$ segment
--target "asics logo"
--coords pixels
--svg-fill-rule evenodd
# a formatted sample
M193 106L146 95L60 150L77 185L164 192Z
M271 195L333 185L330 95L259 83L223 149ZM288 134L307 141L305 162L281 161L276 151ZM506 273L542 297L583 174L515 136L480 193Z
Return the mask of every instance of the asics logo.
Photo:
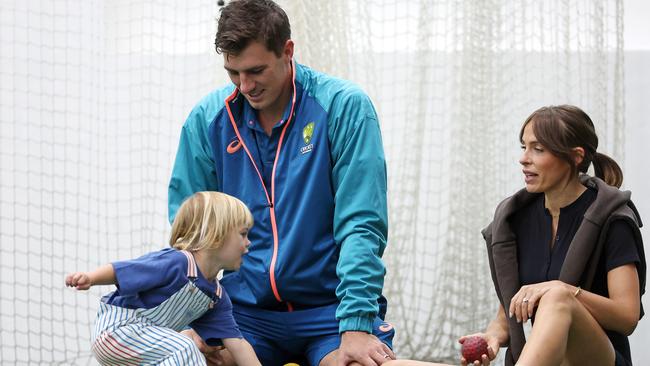
M233 154L239 150L242 146L241 141L238 139L234 139L227 147L227 149L226 149L229 154Z
M381 331L385 333L386 332L388 332L393 329L393 325L387 322L384 322L377 328Z

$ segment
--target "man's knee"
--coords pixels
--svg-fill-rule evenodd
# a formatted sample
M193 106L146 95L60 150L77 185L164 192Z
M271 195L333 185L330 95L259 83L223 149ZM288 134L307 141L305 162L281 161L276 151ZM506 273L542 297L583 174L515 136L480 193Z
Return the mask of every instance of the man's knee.
M335 366L336 364L336 358L338 350L334 350L328 354L320 361L319 366Z

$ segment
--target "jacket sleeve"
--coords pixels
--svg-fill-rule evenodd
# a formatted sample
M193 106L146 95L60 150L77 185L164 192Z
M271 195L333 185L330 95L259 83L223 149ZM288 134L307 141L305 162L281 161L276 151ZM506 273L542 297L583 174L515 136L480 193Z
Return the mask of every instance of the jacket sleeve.
M182 129L178 148L168 190L168 212L170 224L172 223L180 206L186 198L199 191L218 190L218 179L215 168L208 132L209 126L214 117L208 115L204 106L198 104L189 115Z
M381 258L386 245L388 225L387 208L387 184L386 167L379 124L376 113L369 98L357 88L351 93L336 98L331 111L329 125L329 137L331 144L333 186L335 191L334 232L335 241L340 247L340 254L337 266L337 274L340 280L336 293L340 303L337 309L336 316L339 321L339 331L361 331L372 332L372 326L379 309L378 299L381 295L384 282L385 268Z

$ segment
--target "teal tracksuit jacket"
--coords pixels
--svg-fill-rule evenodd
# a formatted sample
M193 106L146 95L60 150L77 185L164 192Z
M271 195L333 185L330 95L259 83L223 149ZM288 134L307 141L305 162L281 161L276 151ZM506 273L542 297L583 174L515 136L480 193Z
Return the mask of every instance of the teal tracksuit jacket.
M255 111L233 85L214 91L196 105L184 124L169 188L169 214L171 222L183 200L197 191L210 190L220 191L237 197L248 205L256 221L248 236L252 244L239 272L226 273L221 281L235 304L269 309L288 310L322 306L339 302L336 314L340 331L353 330L371 331L374 317L384 311L382 292L385 270L381 258L387 241L387 190L386 167L377 114L368 96L354 84L315 71L294 62L294 93L283 118L274 128L270 137L266 136L256 121Z

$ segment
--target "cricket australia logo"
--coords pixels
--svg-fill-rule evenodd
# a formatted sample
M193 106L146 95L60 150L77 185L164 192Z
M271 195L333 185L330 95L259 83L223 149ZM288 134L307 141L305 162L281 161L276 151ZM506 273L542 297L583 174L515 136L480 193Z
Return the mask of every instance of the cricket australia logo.
M303 154L313 151L313 145L314 144L310 143L313 135L315 123L313 122L309 122L303 129L303 140L306 146L303 146L299 151Z

